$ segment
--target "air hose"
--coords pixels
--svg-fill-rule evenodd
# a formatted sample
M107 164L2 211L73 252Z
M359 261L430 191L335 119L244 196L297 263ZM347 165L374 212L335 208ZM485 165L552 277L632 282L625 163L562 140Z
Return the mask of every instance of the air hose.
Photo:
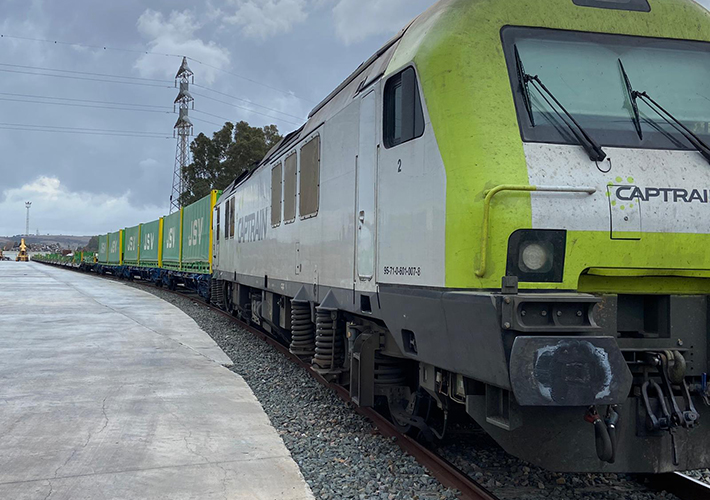
M591 406L588 410L585 416L585 420L593 424L595 432L595 437L596 451L599 459L603 461L608 462L614 458L614 452L609 432L605 423L599 415L595 407Z
M617 430L617 425L620 418L615 406L612 405L608 407L606 418L605 417L605 422L611 443L612 451L611 458L607 461L610 463L614 463L615 461L618 439Z

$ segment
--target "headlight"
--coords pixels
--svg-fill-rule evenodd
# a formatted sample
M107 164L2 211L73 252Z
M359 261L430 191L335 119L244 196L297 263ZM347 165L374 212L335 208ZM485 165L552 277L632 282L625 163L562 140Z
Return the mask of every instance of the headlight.
M521 245L522 249L520 253L520 258L519 267L526 272L544 272L548 271L552 263L552 258L550 245L545 242L544 243L532 242L526 242Z
M507 276L517 276L520 282L561 282L563 278L564 263L566 242L566 230L526 230L518 230L511 234L508 244L508 259L506 272Z

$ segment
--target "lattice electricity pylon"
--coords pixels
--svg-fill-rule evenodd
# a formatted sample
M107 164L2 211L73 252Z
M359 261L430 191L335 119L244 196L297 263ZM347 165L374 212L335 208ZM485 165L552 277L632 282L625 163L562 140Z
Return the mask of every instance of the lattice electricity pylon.
M181 205L180 198L186 188L183 175L184 169L189 165L190 161L189 139L193 134L193 125L189 118L189 110L191 102L194 110L194 100L189 91L190 79L194 83L194 75L188 65L186 57L183 57L182 63L175 77L176 87L179 82L179 92L174 102L174 109L176 105L179 112L179 116L174 126L174 134L177 138L172 190L170 198L170 213L180 209Z

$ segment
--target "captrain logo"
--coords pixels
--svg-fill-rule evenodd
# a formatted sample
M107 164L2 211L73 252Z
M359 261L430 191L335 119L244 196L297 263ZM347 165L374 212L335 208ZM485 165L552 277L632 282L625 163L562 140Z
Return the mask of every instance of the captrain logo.
M609 189L607 195L611 196L612 193L617 200L629 202L636 201L651 201L657 199L665 203L708 203L709 197L709 189L689 189L674 187L641 187L633 185L634 179L629 176L626 180L630 185L619 185L620 182L624 182L623 178L617 177L614 183L607 184Z

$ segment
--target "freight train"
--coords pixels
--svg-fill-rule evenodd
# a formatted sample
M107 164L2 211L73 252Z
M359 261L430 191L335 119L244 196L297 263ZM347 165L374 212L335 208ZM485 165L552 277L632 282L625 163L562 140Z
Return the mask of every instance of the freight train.
M98 252L76 252L71 255L50 254L34 256L33 260L93 271L103 275L112 275L122 279L142 279L173 290L180 286L194 291L209 300L212 256L212 212L222 191L212 190L207 196L160 219L115 231L98 237Z
M216 304L288 343L293 353L311 361L314 370L348 387L356 405L382 405L401 429L441 436L452 413L464 411L509 453L556 471L662 472L710 466L708 313L710 290L710 145L710 15L690 0L441 0L405 27L311 111L307 122L276 145L257 167L234 181L214 202L211 217L211 254L196 269L186 268L177 254L167 267L165 241L178 236L158 230L164 253L140 277L197 287ZM95 265L104 272L131 259L119 255L124 235L108 235ZM195 235L193 218L180 225L183 257Z

